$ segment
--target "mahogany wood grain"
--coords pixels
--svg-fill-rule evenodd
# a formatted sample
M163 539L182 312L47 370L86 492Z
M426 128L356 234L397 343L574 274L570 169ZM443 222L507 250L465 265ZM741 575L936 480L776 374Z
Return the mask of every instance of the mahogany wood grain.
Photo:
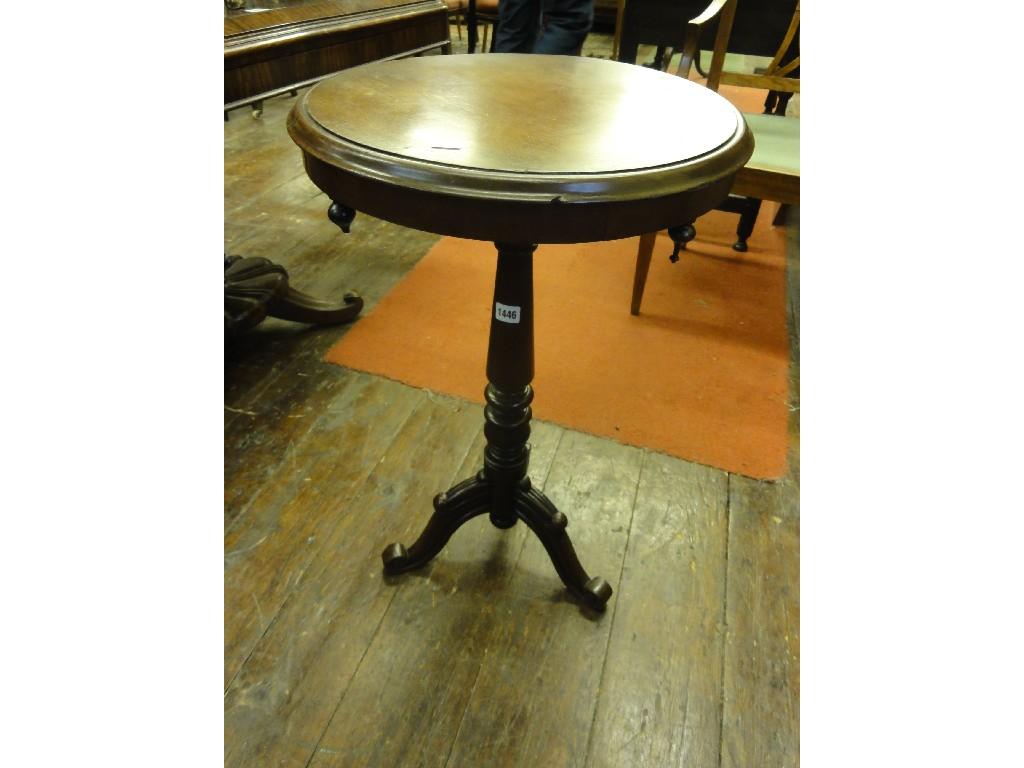
M603 240L648 231L652 222L667 223L680 209L698 215L718 202L753 148L746 124L728 101L685 80L608 61L559 56L495 55L484 58L456 57L377 63L338 74L305 93L290 113L289 133L302 150L309 177L332 198L331 216L345 231L356 207L404 225L447 234L495 240L498 252L493 307L515 307L510 316L492 315L487 363L486 450L481 471L433 498L434 510L420 536L407 547L401 540L389 544L382 553L385 572L392 575L419 568L436 556L461 525L486 512L495 526L506 530L520 520L535 533L568 592L594 612L603 612L613 590L606 580L585 570L567 532L567 517L528 477L533 368L532 255L537 243ZM639 126L635 108L655 98L673 105L692 127L681 133L673 125L651 132L644 143L626 143ZM502 136L491 136L491 126L499 126Z
M295 87L308 84L331 73L367 62L441 49L450 50L447 8L441 0L288 0L258 12L226 11L224 27L224 99L227 110Z
M347 18L357 22L365 14L393 12L394 9L411 9L419 5L419 0L248 0L243 9L225 9L224 28L225 37L257 32L264 37L281 37L321 29L328 29L339 19ZM312 28L301 26L312 22L318 24Z
M575 57L495 54L484 57L436 57L379 63L337 74L300 97L289 119L289 133L302 149L310 178L333 199L405 226L454 236L509 242L582 242L623 237L655 229L688 210L697 216L724 198L732 177L754 148L745 124L730 103L695 84L663 73L602 60ZM646 118L645 106L655 100L669 112L653 124ZM706 119L685 121L697 111Z

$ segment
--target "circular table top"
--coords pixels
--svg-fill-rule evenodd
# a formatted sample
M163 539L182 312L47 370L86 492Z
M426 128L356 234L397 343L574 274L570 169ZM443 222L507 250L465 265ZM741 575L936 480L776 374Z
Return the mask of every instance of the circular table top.
M422 57L374 63L346 70L319 83L301 97L289 118L289 131L306 156L311 177L326 191L372 198L378 211L389 189L396 202L395 210L383 211L384 217L406 224L398 206L413 204L402 193L444 199L450 206L473 200L488 209L506 203L516 208L556 204L597 205L607 214L611 205L683 195L732 176L749 158L753 143L742 116L728 101L698 84L651 69L604 60L577 57L512 54L481 54ZM442 221L430 231L459 234ZM356 199L338 201L374 214Z

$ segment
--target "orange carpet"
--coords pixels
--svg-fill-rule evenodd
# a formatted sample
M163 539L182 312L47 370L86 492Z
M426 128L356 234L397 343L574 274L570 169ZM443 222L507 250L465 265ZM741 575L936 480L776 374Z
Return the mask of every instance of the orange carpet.
M664 232L658 237L640 316L631 316L629 308L638 238L591 244L540 246L534 256L536 361L534 418L758 478L778 478L786 472L787 435L788 347L785 304L785 230L770 227L777 205L764 204L746 255L731 251L738 216L714 212L698 219L698 235L676 265L667 260L673 244ZM485 364L496 255L491 243L443 238L372 311L358 321L325 358L331 362L483 404Z

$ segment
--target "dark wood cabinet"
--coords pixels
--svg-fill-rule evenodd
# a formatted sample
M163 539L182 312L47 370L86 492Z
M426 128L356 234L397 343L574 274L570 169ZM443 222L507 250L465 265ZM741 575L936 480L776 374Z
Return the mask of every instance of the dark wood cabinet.
M336 71L377 60L407 56L450 46L447 8L442 0L249 0L241 9L225 10L224 27L224 74L225 110L309 84Z

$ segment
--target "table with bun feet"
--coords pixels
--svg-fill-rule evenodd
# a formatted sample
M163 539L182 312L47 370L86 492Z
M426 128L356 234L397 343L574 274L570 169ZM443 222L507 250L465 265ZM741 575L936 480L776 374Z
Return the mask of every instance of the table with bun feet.
M384 571L394 574L420 567L436 556L460 525L485 512L496 527L509 528L521 519L542 542L567 589L591 610L602 612L613 590L603 578L589 575L579 561L567 531L567 517L528 479L529 443L534 367L532 262L537 244L591 242L641 235L653 246L653 232L696 219L726 197L734 176L752 153L753 141L740 113L714 91L662 72L605 60L557 56L494 54L483 56L435 56L368 64L342 72L319 83L300 98L289 116L288 131L302 151L308 177L331 198L330 217L347 228L357 209L400 225L449 236L494 241L498 253L488 348L483 469L434 498L434 512L414 544L391 544L383 551ZM595 339L600 335L600 318L595 315Z

